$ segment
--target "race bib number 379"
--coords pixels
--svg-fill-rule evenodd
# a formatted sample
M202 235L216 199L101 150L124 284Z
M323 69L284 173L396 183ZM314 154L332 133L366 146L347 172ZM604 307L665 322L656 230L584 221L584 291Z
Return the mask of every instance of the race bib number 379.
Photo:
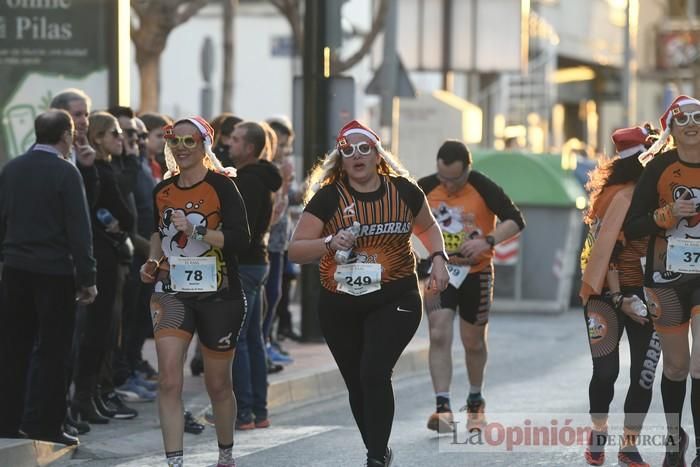
M696 239L681 239L672 237L668 239L666 266L667 270L675 272L691 274L700 274L700 240Z
M169 258L171 288L177 292L213 292L217 290L217 282L216 261L216 257L181 257L173 256Z

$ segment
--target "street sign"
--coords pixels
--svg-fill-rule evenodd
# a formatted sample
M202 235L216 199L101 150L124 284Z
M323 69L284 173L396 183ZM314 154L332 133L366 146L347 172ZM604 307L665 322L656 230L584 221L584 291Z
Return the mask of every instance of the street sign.
M118 76L128 70L128 64L119 63L120 48L129 46L128 30L120 29L119 13L125 8L128 20L129 0L73 0L61 1L3 2L4 6L0 10L0 127L0 164L23 153L34 141L33 122L36 116L47 109L54 95L65 88L73 87L82 89L93 99L93 108L106 108L109 104L124 103L128 98L128 76Z
M416 93L415 89L405 68L400 58L398 58L398 85L395 87L396 91L394 94L395 97L415 97ZM382 95L382 77L385 70L385 62L384 61L364 91L371 95Z

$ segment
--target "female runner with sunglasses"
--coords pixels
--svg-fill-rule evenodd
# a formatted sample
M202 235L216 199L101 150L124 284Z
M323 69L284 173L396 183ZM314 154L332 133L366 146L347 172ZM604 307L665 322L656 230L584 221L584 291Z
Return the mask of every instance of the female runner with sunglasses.
M669 437L663 466L685 466L684 455L688 445L688 436L682 428L681 419L686 391L686 381L689 372L692 380L691 406L696 442L696 457L691 466L700 467L700 101L686 96L678 96L663 114L660 121L664 131L659 140L639 157L643 163L654 157L646 167L636 187L624 228L626 238L633 239L649 235L645 269L645 293L649 310L660 338L663 355L663 370L661 390ZM676 147L656 156L671 134ZM693 337L692 352L689 346L688 335L689 326Z
M151 236L151 255L141 269L141 280L146 283L156 283L151 305L159 373L159 414L168 466L181 466L183 462L183 410L182 393L184 360L194 331L198 333L204 359L205 383L212 405L219 448L218 467L236 466L232 456L234 419L236 412L236 403L232 388L231 367L237 339L245 314L245 305L237 270L237 254L248 247L250 238L246 213L242 198L230 177L235 175L235 169L224 168L212 152L213 130L200 116L180 120L165 128L167 172L162 182L154 188L155 224L158 230Z
M443 291L449 281L442 237L421 190L408 177L407 172L391 154L384 150L375 132L354 120L342 128L337 138L337 147L312 171L306 196L307 204L289 246L289 260L300 263L320 262L321 283L319 313L323 334L348 388L351 409L367 450L367 465L371 467L388 466L393 455L387 447L394 415L394 402L391 381L392 370L402 352L413 336L421 320L422 308L415 271L415 261L410 242L411 232L415 233L431 249L433 266L429 286ZM346 264L336 264L336 252L352 251ZM355 235L347 229L358 224L359 232Z

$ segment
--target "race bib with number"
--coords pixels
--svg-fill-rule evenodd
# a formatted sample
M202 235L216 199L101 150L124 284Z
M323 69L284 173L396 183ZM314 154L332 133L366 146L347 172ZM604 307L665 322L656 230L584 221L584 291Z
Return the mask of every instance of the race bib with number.
M459 266L447 263L446 265L449 275L449 284L453 285L458 290L466 278L470 270L470 266Z
M681 239L672 237L668 239L666 263L666 270L674 272L692 274L700 274L700 239Z
M168 258L170 266L170 280L172 290L178 292L213 292L217 290L217 280L216 257L184 257L172 256Z
M367 294L381 289L381 265L374 263L356 263L354 264L338 265L335 272L334 277L337 283L337 290L356 296Z

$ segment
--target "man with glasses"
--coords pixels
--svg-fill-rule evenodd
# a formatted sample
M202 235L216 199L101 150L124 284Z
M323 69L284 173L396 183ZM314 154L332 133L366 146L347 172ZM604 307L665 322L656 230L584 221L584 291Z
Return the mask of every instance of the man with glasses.
M429 429L441 432L452 431L453 421L449 393L452 374L451 347L455 312L459 311L460 332L470 385L466 406L469 431L481 429L485 424L485 401L481 394L487 357L486 333L493 288L493 271L492 258L494 246L516 235L525 225L522 215L500 186L481 173L471 169L472 159L468 148L461 141L447 140L437 152L437 173L421 179L418 183L425 193L432 211L441 229L449 259L450 285L442 292L426 290L424 296L430 331L429 365L436 397L436 412L431 415L428 422ZM496 218L500 219L500 224L496 225Z

